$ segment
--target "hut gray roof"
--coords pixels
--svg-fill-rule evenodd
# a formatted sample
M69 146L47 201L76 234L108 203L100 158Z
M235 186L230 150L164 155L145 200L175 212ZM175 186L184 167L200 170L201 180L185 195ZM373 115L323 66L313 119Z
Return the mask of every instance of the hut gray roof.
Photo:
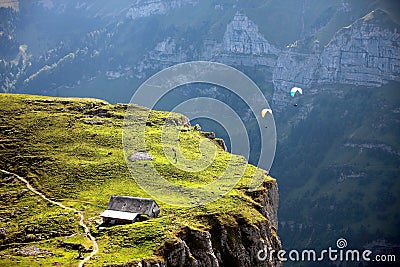
M111 210L116 211L133 213L144 214L150 217L156 217L159 212L159 207L155 201L149 198L144 198L125 196L112 196L109 202L107 210Z

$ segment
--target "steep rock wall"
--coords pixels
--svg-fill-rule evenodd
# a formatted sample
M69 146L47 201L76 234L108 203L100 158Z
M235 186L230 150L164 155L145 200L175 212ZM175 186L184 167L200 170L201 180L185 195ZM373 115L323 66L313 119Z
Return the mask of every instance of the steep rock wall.
M181 46L178 41L169 38L160 43L138 64L136 69L139 73L151 69L157 69L188 60L210 60L236 66L263 66L271 71L274 87L273 104L278 111L282 108L291 100L288 92L292 86L300 86L308 93L316 93L313 87L325 84L335 83L378 87L389 81L400 81L400 35L398 31L398 25L391 20L388 14L381 10L375 10L352 24L339 30L325 47L319 49L316 44L308 53L296 47L279 49L267 41L258 30L258 26L245 15L238 12L227 26L222 43L212 40L205 40L200 48Z
M400 81L400 35L398 32L398 25L393 23L385 12L381 10L375 10L351 25L338 31L329 44L319 53L306 54L297 52L290 49L287 51L282 51L278 59L273 72L273 81L275 89L273 101L274 105L279 109L288 101L289 97L288 90L293 86L300 86L309 91L314 86L336 83L354 85L360 85L378 87L390 81Z
M251 224L238 216L233 216L234 224L227 224L211 214L208 219L213 222L211 229L206 231L194 229L187 227L177 236L177 241L166 248L163 254L164 262L149 262L145 260L137 263L133 266L160 267L221 267L225 266L230 267L282 266L281 263L273 259L271 260L260 261L257 256L258 252L265 247L278 251L281 247L280 241L276 234L278 223L277 215L278 203L278 190L276 182L269 181L264 183L262 187L256 191L246 192L254 201L258 203L258 209L265 217L265 221L260 221L255 224Z

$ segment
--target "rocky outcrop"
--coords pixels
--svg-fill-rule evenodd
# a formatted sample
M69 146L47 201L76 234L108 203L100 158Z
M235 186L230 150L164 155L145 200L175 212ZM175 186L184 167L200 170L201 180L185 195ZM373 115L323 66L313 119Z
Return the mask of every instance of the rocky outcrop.
M166 252L166 258L167 266L205 266L216 267L220 266L217 258L215 254L211 238L211 234L207 231L193 230L187 227L181 234L178 238L177 242Z
M237 12L230 23L227 26L222 42L208 39L204 40L200 48L190 45L182 45L182 40L178 41L169 37L157 44L135 67L137 77L146 77L146 71L153 69L161 69L179 63L192 60L207 60L221 62L230 65L255 66L255 65L271 67L271 72L277 60L280 50L266 40L259 31L258 26L243 13ZM183 40L184 43L189 40Z
M400 37L397 26L390 19L388 14L381 10L375 10L353 24L340 30L334 37L324 50L320 58L320 63L321 67L318 73L320 82L336 82L350 84L373 86L378 86L390 80L400 80L399 76L400 72Z
M265 221L252 224L239 217L234 217L234 225L222 222L211 214L209 219L214 222L212 228L208 231L204 231L187 228L178 236L178 240L170 249L166 251L166 266L236 266L280 266L280 262L270 261L260 261L256 254L266 246L278 250L281 246L280 241L276 234L278 221L277 219L278 197L277 186L275 182L265 182L259 190L253 191L248 193L259 205L259 211L266 217Z
M270 221L273 228L277 231L278 227L278 219L277 215L278 211L278 204L279 200L278 187L275 182L264 182L261 188L257 190L249 191L245 193L253 198L256 202L260 204L259 211Z
M279 51L266 40L258 30L258 26L245 15L239 12L234 16L234 17L232 22L228 24L224 35L223 42L223 51L230 53L234 53L250 55L257 55L259 56L269 54L275 54Z
M222 44L216 43L214 45L214 49L211 49L212 54L203 53L206 58L204 59L212 59L230 65L253 66L257 65L270 67L272 69L280 52L277 48L267 41L259 31L258 26L244 14L240 12L237 12L230 23L228 24L224 35ZM206 50L211 50L205 44Z
M265 220L252 224L236 214L230 218L230 223L226 223L222 218L212 214L208 216L208 220L212 222L211 230L201 230L185 227L177 237L176 242L165 248L163 255L165 261L156 263L152 263L145 261L140 262L135 266L147 266L151 267L155 266L182 267L209 267L238 266L245 267L268 266L281 266L281 262L268 259L264 261L257 258L258 252L266 247L277 251L282 248L280 241L276 234L278 225L277 215L278 201L278 191L276 182L270 181L266 181L258 190L246 192L249 196L257 202L259 211L265 216Z

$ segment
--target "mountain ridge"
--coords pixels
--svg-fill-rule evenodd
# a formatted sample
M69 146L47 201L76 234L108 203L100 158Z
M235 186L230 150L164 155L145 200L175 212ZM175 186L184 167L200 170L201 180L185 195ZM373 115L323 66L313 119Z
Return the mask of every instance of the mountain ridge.
M376 21L370 13L353 23L351 28L345 27L338 31L329 44L322 48L318 46L318 42L314 41L306 51L298 51L302 46L291 45L289 49L277 49L263 37L258 30L257 25L241 12L237 12L233 19L227 26L222 43L212 40L207 40L198 48L187 46L186 42L169 36L157 44L134 63L120 67L103 70L99 77L99 73L86 74L86 79L91 76L98 80L102 75L108 79L123 78L131 80L135 84L156 71L180 62L191 60L212 60L236 66L261 67L266 67L268 72L272 73L272 82L275 90L273 101L279 109L280 103L285 104L284 96L281 92L287 87L297 84L307 87L312 86L312 83L330 83L334 82L355 84L364 83L368 86L379 86L387 80L395 80L399 76L395 66L399 65L399 59L397 46L391 46L387 43L378 44L392 53L391 63L386 62L387 58L383 56L372 54L375 59L374 65L364 67L363 71L357 70L340 71L340 55L337 55L346 44L342 42L339 46L334 44L343 33L351 30L350 35L359 34L363 30L362 23L369 23L374 20L381 24L382 20ZM82 47L66 53L78 58L69 60L58 67L56 62L62 62L62 53L56 61L50 62L36 72L29 75L25 74L32 64L29 60L16 68L6 61L2 60L4 71L3 76L9 68L12 74L14 69L19 71L10 77L2 77L3 83L3 91L14 91L13 87L17 86L19 91L26 90L46 81L46 76L59 76L61 72L70 72L73 76L80 75L69 69L71 64L84 64L85 58L98 58L97 61L102 61L102 55L109 53L107 47L100 50L86 47ZM376 28L375 32L384 34L381 29L389 29L391 33L377 37L383 40L395 40L397 33L393 27L397 25L386 12L377 8L390 28ZM352 62L343 64L363 65L362 58L345 57L349 60L353 58ZM62 88L51 89L58 92L62 91L68 94L69 88L60 84ZM37 77L43 70L45 75L39 75L39 80L31 83L29 77ZM82 87L71 79L72 87ZM119 73L115 78L106 73ZM53 66L61 69L50 71L52 67L45 66ZM306 73L300 73L296 70L306 69ZM246 18L241 20L245 25L238 21L239 17ZM331 61L339 57L339 63ZM378 70L377 66L383 64L383 68ZM57 84L63 79L55 79ZM99 37L108 31L100 33ZM240 35L234 37L234 32ZM76 77L79 81L83 77ZM234 25L235 29L229 30ZM364 20L370 16L370 20ZM250 38L245 40L243 36ZM356 53L364 51L360 49Z

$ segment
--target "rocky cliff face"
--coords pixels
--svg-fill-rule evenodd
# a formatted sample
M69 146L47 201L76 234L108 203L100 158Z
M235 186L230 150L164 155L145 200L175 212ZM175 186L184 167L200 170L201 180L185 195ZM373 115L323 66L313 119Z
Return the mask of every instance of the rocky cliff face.
M234 53L250 55L257 55L259 56L269 54L275 54L279 51L265 39L260 33L258 29L258 26L245 15L239 12L234 16L234 17L232 22L227 25L226 31L224 35L223 44L223 51L230 53Z
M239 217L232 217L234 223L228 225L212 215L208 218L214 222L212 226L208 231L186 228L179 234L175 243L170 245L164 252L163 257L166 261L154 263L143 261L136 264L136 266L160 267L164 266L175 267L198 267L202 266L207 267L239 266L243 267L268 266L281 266L281 263L273 259L271 260L260 261L257 256L258 252L266 247L270 249L278 250L282 247L280 241L276 234L278 225L277 215L278 201L278 194L277 183L268 181L264 183L262 187L258 190L246 193L259 204L259 210L265 217L265 221L254 224L250 224Z
M238 66L260 66L267 67L272 73L272 80L274 87L273 104L277 110L286 105L290 98L287 92L293 86L300 86L311 94L313 86L336 83L356 85L379 86L389 81L400 81L400 35L398 31L398 25L392 22L387 14L381 10L375 10L351 25L338 31L328 45L322 48L317 47L319 42L315 42L309 52L305 52L295 46L285 49L278 49L267 41L259 31L257 25L245 15L238 12L227 26L222 43L212 40L205 40L201 48L179 46L177 42L169 38L157 45L138 65L136 69L140 73L147 69L156 69L187 60L212 60Z
M324 50L320 59L321 68L318 76L320 76L319 81L324 82L334 82L372 86L378 86L390 80L399 80L400 68L400 35L397 26L390 21L386 13L381 10L376 10L351 25L340 30Z
M292 86L300 86L304 89L308 90L317 85L337 83L355 85L376 86L380 86L390 81L400 81L400 35L398 32L398 26L391 22L387 14L381 10L375 10L351 25L338 31L329 44L319 53L306 54L297 52L293 49L282 52L277 61L273 74L273 81L275 88L275 92L273 102L278 108L287 101L288 97L287 90Z
M135 67L137 77L142 77L146 76L146 70L159 69L190 60L208 60L220 62L230 65L255 66L264 66L268 67L272 70L281 51L265 39L259 31L258 26L243 13L237 12L230 23L227 25L222 42L208 39L204 40L200 47L196 47L192 44L186 45L181 45L182 41L180 42L170 37L157 44ZM183 41L189 43L189 39Z

